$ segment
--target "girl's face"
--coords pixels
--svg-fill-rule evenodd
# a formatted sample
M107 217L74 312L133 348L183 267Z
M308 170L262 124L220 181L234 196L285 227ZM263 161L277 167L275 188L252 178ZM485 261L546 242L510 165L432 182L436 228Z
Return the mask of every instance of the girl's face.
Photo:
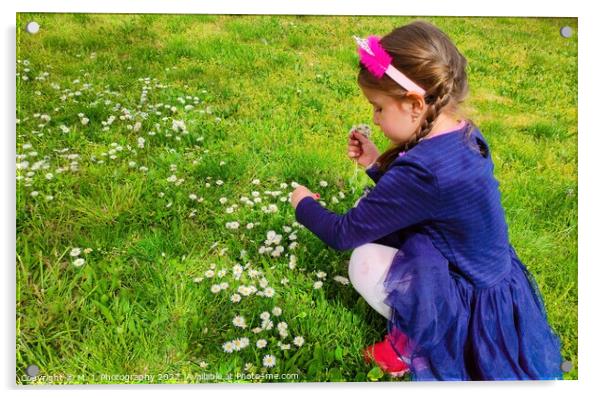
M381 91L373 89L361 87L363 94L373 106L374 110L373 117L374 124L379 126L387 138L396 145L404 143L410 140L420 125L424 108L424 102L414 98L410 98L402 100L395 99Z

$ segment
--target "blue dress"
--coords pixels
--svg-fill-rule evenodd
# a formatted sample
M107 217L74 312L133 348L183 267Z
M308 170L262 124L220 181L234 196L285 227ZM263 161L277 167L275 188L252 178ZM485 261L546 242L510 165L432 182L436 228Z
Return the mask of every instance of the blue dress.
M509 240L498 184L493 175L493 165L487 143L479 130L470 123L460 129L420 141L416 146L395 160L383 175L374 168L366 171L377 184L354 208L341 215L331 212L309 197L300 201L296 209L296 219L335 250L347 250L372 242L398 248L384 283L387 294L386 302L393 310L387 326L393 347L409 365L414 380L489 380L562 379L560 341L548 323L543 301L535 280L518 257Z

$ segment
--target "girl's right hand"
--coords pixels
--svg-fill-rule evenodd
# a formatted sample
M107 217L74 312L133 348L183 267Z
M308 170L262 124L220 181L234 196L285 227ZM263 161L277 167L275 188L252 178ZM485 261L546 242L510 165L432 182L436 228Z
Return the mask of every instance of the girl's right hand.
M348 145L348 155L351 160L354 160L362 166L366 167L373 163L377 159L380 154L375 144L359 132L354 130L349 134Z

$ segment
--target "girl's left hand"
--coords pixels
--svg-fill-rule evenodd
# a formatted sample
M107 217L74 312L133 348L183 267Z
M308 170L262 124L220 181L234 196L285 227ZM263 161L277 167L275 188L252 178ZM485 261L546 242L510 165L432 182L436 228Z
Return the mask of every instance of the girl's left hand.
M315 199L319 199L319 194L315 194L313 193L307 188L305 186L299 185L293 192L291 198L291 202L292 205L295 210L297 206L300 201L306 197L311 197Z

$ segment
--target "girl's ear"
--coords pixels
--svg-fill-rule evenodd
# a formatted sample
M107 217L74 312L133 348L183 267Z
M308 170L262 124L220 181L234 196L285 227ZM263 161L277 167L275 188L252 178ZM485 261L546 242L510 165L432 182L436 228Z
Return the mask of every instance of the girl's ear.
M406 94L406 98L409 102L411 106L411 112L413 116L421 116L426 110L427 105L423 96L415 92L410 91Z

